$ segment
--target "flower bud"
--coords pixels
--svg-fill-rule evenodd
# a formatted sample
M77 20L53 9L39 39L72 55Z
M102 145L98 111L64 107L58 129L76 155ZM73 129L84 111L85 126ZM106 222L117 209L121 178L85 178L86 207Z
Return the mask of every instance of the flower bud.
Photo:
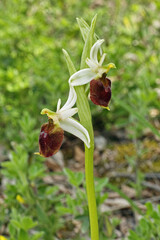
M53 120L51 119L49 119L48 123L46 123L42 125L40 134L39 139L39 149L40 155L44 156L45 157L49 157L53 155L58 152L62 144L64 133L63 129L60 127L54 124Z

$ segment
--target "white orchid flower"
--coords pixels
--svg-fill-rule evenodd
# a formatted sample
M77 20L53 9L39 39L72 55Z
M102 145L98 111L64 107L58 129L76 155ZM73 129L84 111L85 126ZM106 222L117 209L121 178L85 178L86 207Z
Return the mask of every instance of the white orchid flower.
M106 74L108 73L111 68L115 68L115 65L112 63L107 64L109 65L103 66L102 65L106 56L105 52L103 55L101 48L101 46L104 41L102 38L101 40L97 40L95 44L92 47L90 53L90 58L87 58L86 62L89 67L84 69L80 70L72 75L69 80L69 84L72 86L77 86L86 84L90 82L90 97L93 103L101 106L108 109L108 104L110 100L111 96L111 82L107 77L106 79ZM98 53L100 52L101 57L99 61L98 60Z
M86 62L89 67L81 70L75 73L70 77L69 82L70 85L75 86L83 85L89 83L92 79L96 79L94 80L101 78L104 73L106 73L107 74L111 68L115 68L115 64L111 63L110 63L106 66L102 66L103 63L106 56L106 53L102 54L101 47L101 46L104 41L104 39L100 39L102 40L97 40L95 44L92 47L90 53L90 58L87 58ZM98 52L100 52L101 56L100 61L98 61Z
M78 112L78 108L72 108L77 100L77 96L75 91L73 87L71 85L68 98L66 102L62 108L60 108L61 103L61 99L58 100L57 106L57 110L58 111L54 112L46 108L44 108L41 112L41 114L47 114L48 118L49 118L49 122L42 125L39 140L39 147L40 155L47 157L51 156L57 152L60 148L63 140L64 132L65 131L69 132L78 137L85 143L88 148L90 147L90 138L88 132L79 122L72 118L72 116L76 114Z

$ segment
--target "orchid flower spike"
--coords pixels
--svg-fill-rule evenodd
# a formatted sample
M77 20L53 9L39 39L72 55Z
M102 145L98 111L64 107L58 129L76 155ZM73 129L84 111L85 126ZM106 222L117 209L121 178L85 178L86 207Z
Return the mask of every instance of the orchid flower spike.
M72 86L77 86L86 84L90 82L90 98L93 103L101 106L108 109L108 105L111 98L111 83L110 79L106 78L107 73L108 73L111 68L115 68L115 65L112 63L107 64L109 65L103 66L102 65L106 56L106 53L102 54L101 48L101 44L105 41L102 39L97 41L96 42L92 47L90 53L90 58L87 58L86 62L89 67L81 70L75 73L71 76L69 80L69 84ZM100 52L101 57L99 62L98 59L98 52Z
M61 103L61 99L58 100L57 106L57 110L58 111L54 112L46 108L44 108L41 112L41 114L47 114L48 118L48 123L46 123L42 125L40 134L39 139L39 153L41 156L48 157L53 155L57 152L58 152L62 144L64 135L64 130L78 137L85 143L88 148L90 147L90 138L88 132L79 122L72 118L72 116L78 112L78 108L72 108L75 103L77 99L77 96L75 91L73 87L71 85L70 89L68 99L65 104L61 109L60 107Z

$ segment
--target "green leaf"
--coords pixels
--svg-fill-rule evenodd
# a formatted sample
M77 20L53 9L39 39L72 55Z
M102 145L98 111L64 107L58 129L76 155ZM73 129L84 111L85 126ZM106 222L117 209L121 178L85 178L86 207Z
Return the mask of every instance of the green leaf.
M21 226L22 228L27 231L28 230L36 226L37 224L37 222L33 222L33 220L29 217L25 217L22 219Z
M109 219L107 215L105 223L107 231L107 235L106 233L107 237L111 237L113 233L113 228L112 224Z
M78 17L77 20L82 36L84 41L86 41L90 28L86 21L82 18L79 19ZM99 38L98 37L94 32L94 39L95 41Z
M50 222L48 217L44 211L44 210L38 202L36 205L37 213L38 217L37 215L39 222L44 223L46 224L44 225L49 225L47 226L51 227Z
M44 232L37 232L39 233L35 233L33 237L32 236L31 240L37 240L41 238L44 234Z
M68 53L65 49L62 49L63 53L64 54L67 65L70 75L74 74L76 71L76 70L72 61Z
M108 197L108 193L106 193L101 196L100 197L100 204L102 204Z
M21 229L19 232L18 236L18 240L29 240L29 238L28 233Z
M57 206L56 208L57 212L61 214L65 214L70 213L68 214L73 214L73 213L72 209L60 206Z
M148 202L145 204L147 209L147 214L148 216L152 215L153 211L153 207L151 203L152 202Z
M89 26L83 18L79 19L78 17L77 19L78 25L79 27L84 41L86 41L87 36L90 29Z
M46 187L45 191L45 195L51 195L56 194L56 193L58 190L58 186L52 186L54 187L50 186L48 187Z
M77 186L76 178L75 177L75 173L70 170L71 169L64 168L63 171L67 177L70 184L74 184L72 185Z
M80 222L81 220L82 227L81 225L81 229L82 233L86 233L88 231L89 227L89 219L87 214L87 216L85 215L80 215L82 216L78 216L77 218Z
M76 178L77 186L81 185L83 183L84 177L84 173L80 172L76 172L75 177Z
M16 220L12 219L14 220L11 220L11 224L16 228L19 229L23 228L21 226L21 223Z
M99 178L95 179L97 180L95 188L96 192L101 192L104 187L106 187L106 186L108 182L108 178Z
M67 177L69 182L72 184L77 187L82 184L82 183L84 179L84 174L81 172L74 172L71 170L67 168L64 168L63 171L64 173Z
M45 169L41 167L41 164L33 164L35 165L31 165L29 171L29 179L33 181L34 179L41 178L44 176L45 170Z
M66 196L66 198L67 204L69 208L73 208L74 206L74 202L72 198L68 193Z
M16 230L13 224L10 222L8 227L10 235L11 236L15 236L16 232Z
M130 233L129 240L140 240L140 239L136 233L134 231L130 230Z
M158 205L158 208L157 206L159 217L160 215L160 205Z

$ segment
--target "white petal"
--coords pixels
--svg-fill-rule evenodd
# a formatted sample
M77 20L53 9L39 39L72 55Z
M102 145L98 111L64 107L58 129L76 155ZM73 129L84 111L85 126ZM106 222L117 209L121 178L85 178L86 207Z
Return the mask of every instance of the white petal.
M60 109L61 101L61 99L59 99L57 105L57 113Z
M68 98L65 104L60 110L61 111L62 110L66 110L72 108L76 102L77 98L77 96L75 90L73 86L70 86L70 89Z
M101 67L103 63L106 56L106 53L104 53L101 57L100 62L99 60L99 64Z
M61 110L57 113L58 115L58 117L60 121L63 120L64 120L74 115L78 112L78 108L72 108L65 110Z
M83 69L75 73L71 76L69 80L69 84L73 86L77 86L86 84L96 77L96 73L93 72L93 70L92 72L90 68L85 68L87 69Z
M78 137L85 143L88 148L90 148L90 138L87 130L78 122L72 118L69 118L63 121L60 121L60 126L66 131Z
M104 39L100 39L102 40L98 40L92 47L90 53L90 59L98 64L98 57L97 59L98 51L102 48L100 48L102 43L104 42Z
M92 69L93 72L96 68L97 70L98 64L94 62L96 61L94 61L90 60L92 59L87 58L86 61L87 65Z

